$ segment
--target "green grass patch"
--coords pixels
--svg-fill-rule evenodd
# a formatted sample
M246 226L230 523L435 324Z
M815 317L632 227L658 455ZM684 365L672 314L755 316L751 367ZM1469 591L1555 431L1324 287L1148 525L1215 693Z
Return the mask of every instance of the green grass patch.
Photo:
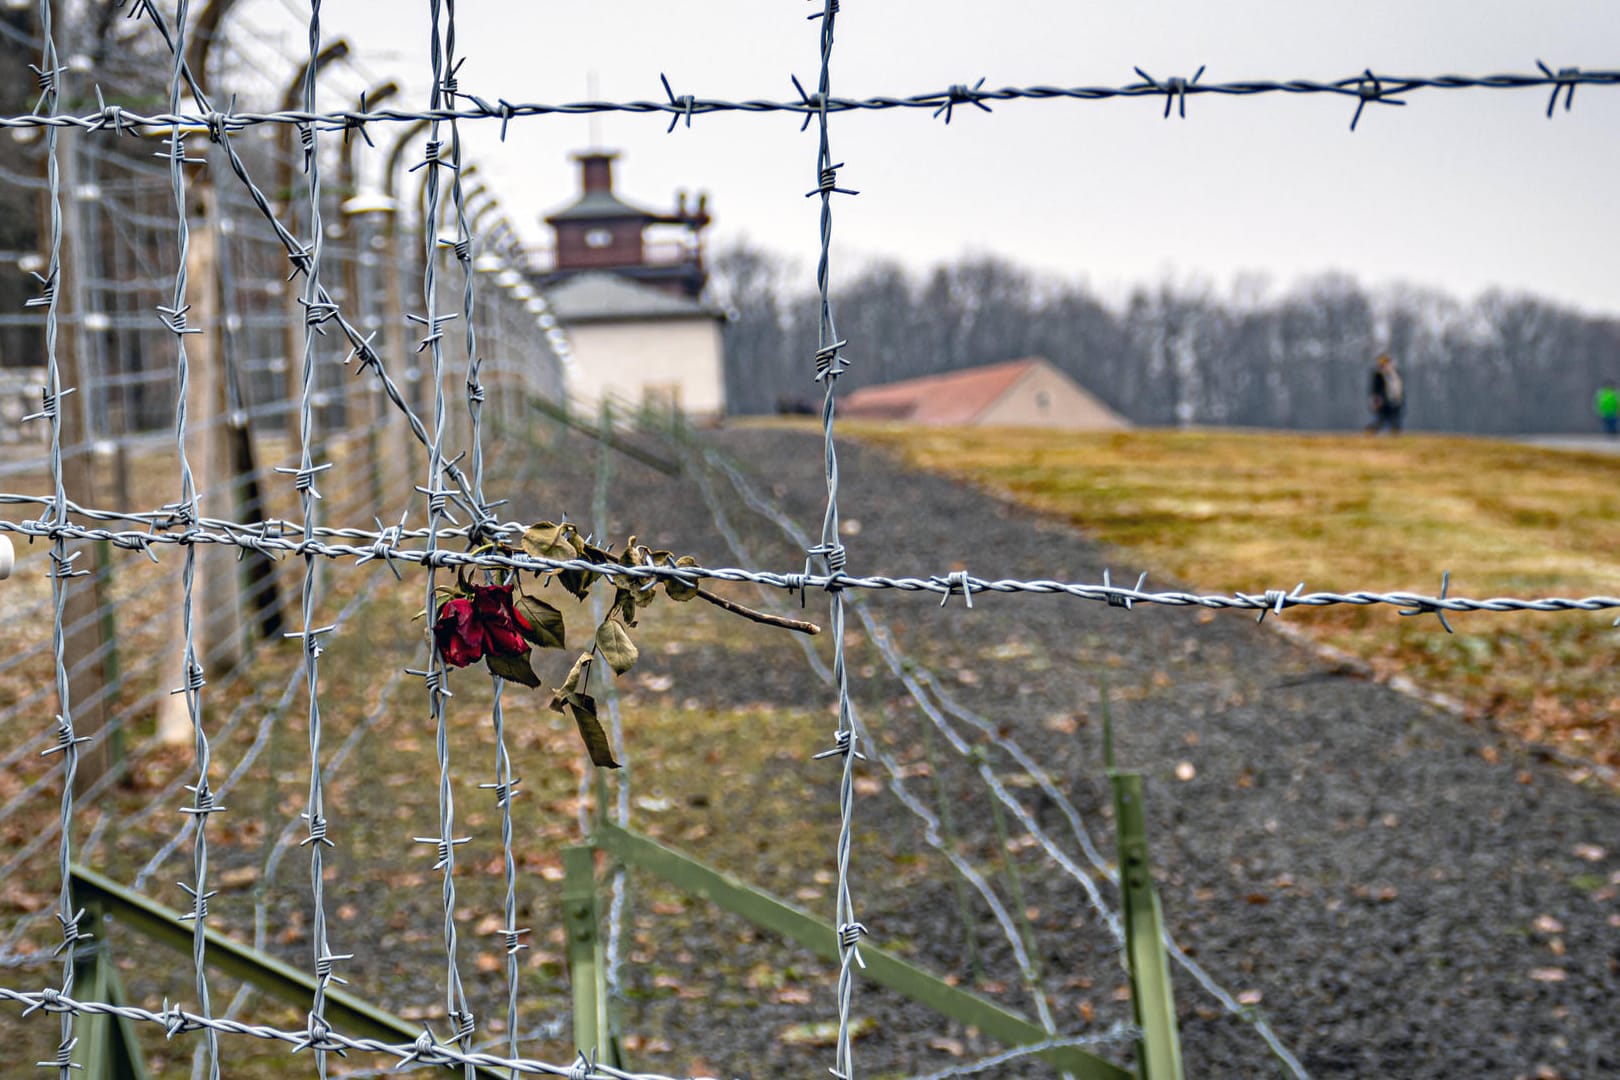
M1451 571L1451 594L1476 597L1620 594L1620 457L1545 449L1489 439L1414 435L1398 439L1227 431L1048 432L1007 429L929 429L851 424L852 434L892 450L913 465L952 475L1078 526L1101 541L1129 549L1141 564L1200 590L1255 593L1305 582L1308 590L1438 591L1442 570ZM1290 613L1290 621L1320 640L1365 659L1381 674L1403 672L1530 739L1551 742L1603 763L1620 763L1620 725L1612 716L1619 702L1608 665L1620 636L1603 613L1451 615L1457 634L1447 637L1435 619L1401 619L1389 608L1338 607Z

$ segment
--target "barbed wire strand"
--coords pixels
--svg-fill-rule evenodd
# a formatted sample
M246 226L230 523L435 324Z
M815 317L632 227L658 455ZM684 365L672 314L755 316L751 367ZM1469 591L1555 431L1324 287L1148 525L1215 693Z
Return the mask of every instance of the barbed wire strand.
M56 951L62 958L61 994L73 993L76 944L85 933L80 924L86 913L74 906L70 875L75 790L81 738L75 731L65 650L64 619L69 580L78 573L71 565L80 553L68 554L66 537L52 538L50 574L53 604L52 635L59 712L55 718L56 742L44 752L63 754L58 854L59 889L56 915L63 938ZM27 304L44 307L47 384L40 415L50 424L51 475L54 492L51 519L56 526L66 523L68 510L61 449L62 397L76 388L63 388L57 350L57 318L60 295L63 218L57 129L51 128L46 139L48 250L45 276L39 278L43 294ZM56 50L51 0L39 0L42 48L40 65L34 68L42 94L36 108L54 115L59 105L61 67ZM76 1042L73 1013L61 1014L60 1039L53 1060L37 1063L41 1068L56 1068L60 1080L67 1080L74 1067L72 1057Z
M1195 83L1179 78L1114 85L1076 86L1032 85L989 89L959 85L905 96L883 95L854 98L825 98L825 104L809 94L785 100L700 98L688 94L678 98L556 103L514 103L503 99L493 103L465 94L465 104L418 111L398 109L316 111L311 107L300 110L233 111L226 116L232 127L317 124L352 127L372 123L410 123L422 119L509 122L525 118L605 113L660 114L679 120L713 114L786 114L802 119L826 114L904 110L935 113L948 107L1022 101L1102 102L1116 99L1161 98L1173 105L1203 95L1243 99L1279 94L1293 96L1325 95L1356 103L1408 101L1420 91L1502 90L1556 90L1562 94L1578 86L1608 87L1620 84L1620 70L1563 68L1540 72L1479 75L1401 75L1363 71L1332 81L1298 78ZM210 121L207 114L147 114L113 105L88 113L45 116L19 115L0 117L0 127L70 127L98 131L118 124L130 131L173 126L202 127Z
M1610 595L1476 598L1458 595L1360 589L1347 592L1264 589L1257 592L1200 593L1178 590L1154 591L1138 586L1046 579L987 579L955 571L925 577L765 571L730 567L626 565L580 559L554 560L512 550L449 551L439 547L399 547L395 537L414 538L417 532L350 528L316 530L321 535L368 541L358 544L296 539L283 534L287 523L278 521L247 524L205 518L186 533L105 529L35 520L0 520L0 532L30 537L105 540L120 548L139 551L170 544L222 544L261 552L333 559L388 560L440 569L500 569L532 572L583 571L618 581L673 580L688 584L716 581L757 584L795 594L813 590L919 592L943 597L991 593L1067 596L1129 610L1140 604L1212 610L1234 610L1272 616L1294 609L1340 606L1393 606L1409 614L1610 611L1620 608L1620 597ZM479 535L502 538L522 535L523 522L482 525ZM160 512L121 513L98 511L114 519L148 521L154 529L170 516ZM0 503L51 503L48 497L0 494ZM440 536L467 538L470 529L448 529Z
M465 387L469 429L468 445L471 455L472 493L482 517L486 504L484 489L485 462L483 440L483 407L486 392L480 377L481 360L476 321L477 312L475 246L466 207L466 194L463 178L463 145L458 121L449 120L451 156L451 200L455 218L456 239L451 247L463 276L461 313L466 357ZM519 962L524 930L517 926L516 903L516 860L512 849L510 761L505 743L502 698L505 681L492 673L491 721L497 746L495 788L502 816L501 834L504 886L504 925L508 1055L516 1058L518 1051ZM452 105L459 98L459 70L466 58L456 58L456 0L444 0L446 17L443 92ZM462 1008L469 1018L460 1042L464 1051L472 1048L471 1016L463 993ZM457 963L452 949L450 963Z
M319 1053L353 1051L397 1057L395 1071L414 1065L437 1065L467 1069L503 1069L521 1074L563 1077L573 1080L677 1080L663 1074L632 1072L598 1062L577 1060L566 1066L533 1059L511 1059L488 1053L463 1051L454 1045L439 1042L427 1031L412 1042L396 1043L376 1038L350 1036L328 1025L316 1034L307 1029L286 1029L223 1018L209 1018L170 1005L158 1012L140 1007L76 999L53 988L29 992L0 985L0 999L24 1006L24 1016L38 1010L69 1015L109 1016L161 1026L168 1037L208 1028L221 1032L288 1044L295 1051L310 1050Z
M311 955L316 984L307 1022L307 1036L318 1076L325 1080L328 1067L326 997L336 976L334 964L352 957L334 953L330 947L324 891L325 848L334 847L325 805L322 757L322 720L319 691L321 640L332 628L316 625L316 559L306 553L301 584L301 630L294 635L301 640L306 675L309 771L305 844L310 851ZM299 130L304 145L309 236L306 254L303 304L305 325L299 405L299 465L293 475L302 513L302 534L306 543L313 538L320 496L316 484L317 476L330 464L314 462L315 417L313 406L321 324L329 318L332 310L319 283L323 266L325 232L321 210L321 177L319 155L319 130L313 124ZM310 0L308 27L308 61L303 73L303 99L308 110L315 109L318 57L321 49L320 0Z
M203 725L201 691L205 684L204 669L197 656L195 591L197 547L186 544L182 566L182 685L174 691L183 694L188 719L192 728L196 771L192 804L180 812L196 819L193 844L193 886L179 885L190 895L193 942L192 953L194 986L202 1016L213 1014L207 971L205 926L209 910L207 826L208 816L226 809L216 804L209 780L211 757L209 740ZM177 259L170 305L159 310L176 340L176 391L175 436L181 485L177 514L188 529L198 517L198 495L188 452L188 415L191 377L186 336L203 331L188 326L188 279L190 251L190 231L184 166L193 162L186 155L184 135L178 123L170 128L167 155L175 216L174 223ZM170 111L178 114L181 100L189 0L178 0L169 93ZM218 1033L210 1029L204 1033L203 1049L208 1080L219 1079Z
M439 651L430 640L425 673L439 769L439 836L415 838L433 846L436 853L434 869L442 872L442 918L445 955L445 1010L451 1026L451 1036L465 1051L475 1030L459 971L455 909L455 848L468 841L454 835L454 809L447 719L448 669ZM430 551L438 545L438 530L445 520L447 492L441 489L447 414L444 372L443 325L456 316L438 314L437 227L442 215L441 167L456 173L460 163L442 156L441 121L435 120L430 127L425 160L415 168L425 168L426 210L423 294L426 314L420 319L427 333L418 349L426 348L430 356L434 395L434 422L429 457L427 486L422 490L428 501ZM431 104L438 110L455 58L446 56L446 37L453 24L453 7L448 28L441 23L442 0L428 0L430 19ZM425 608L430 626L436 624L439 602L435 568L428 568Z
M840 821L836 847L836 884L835 921L839 954L837 993L838 1030L832 1075L838 1080L854 1080L851 1021L855 966L864 966L858 946L867 929L856 917L850 882L850 862L853 832L856 762L861 759L858 730L849 695L844 618L844 598L837 582L846 560L839 533L838 472L834 432L836 378L846 365L834 321L830 289L830 267L833 232L832 195L854 193L837 186L837 168L830 149L829 126L830 70L839 0L821 0L821 11L809 19L819 20L820 62L814 118L818 126L817 185L808 195L820 197L820 247L816 275L819 298L818 340L814 377L824 383L822 417L826 487L826 506L820 543L808 549L807 559L820 556L833 581L828 587L838 719L834 747L816 757L834 757L840 764L839 793Z

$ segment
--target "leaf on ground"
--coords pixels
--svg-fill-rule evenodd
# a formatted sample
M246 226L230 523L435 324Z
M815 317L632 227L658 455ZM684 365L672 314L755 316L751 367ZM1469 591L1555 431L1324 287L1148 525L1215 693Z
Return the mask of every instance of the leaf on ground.
M792 1025L781 1030L776 1037L778 1041L788 1046L828 1047L835 1046L838 1040L839 1026L837 1021L819 1021ZM859 1038L872 1033L877 1027L876 1021L868 1016L850 1020L849 1031L851 1038Z

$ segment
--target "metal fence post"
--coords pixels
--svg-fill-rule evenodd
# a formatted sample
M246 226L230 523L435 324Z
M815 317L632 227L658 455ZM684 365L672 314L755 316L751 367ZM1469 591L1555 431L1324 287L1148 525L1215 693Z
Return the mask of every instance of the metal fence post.
M575 1042L578 1049L599 1063L622 1067L622 1055L608 1011L603 951L600 937L595 872L595 847L590 845L571 845L563 849L563 917L567 941L569 970L572 989Z
M79 1020L81 1035L73 1056L75 1068L82 1069L84 1080L148 1080L148 1074L132 1021L126 1017L107 1014L90 1014ZM97 936L89 941L82 940L74 945L75 984L84 1000L124 1005L123 989L103 933L109 923L100 904L86 904L89 922Z
M1134 1019L1143 1032L1138 1045L1139 1075L1145 1080L1180 1080L1184 1076L1167 953L1164 946L1161 906L1149 872L1141 775L1109 770L1118 839L1120 880Z

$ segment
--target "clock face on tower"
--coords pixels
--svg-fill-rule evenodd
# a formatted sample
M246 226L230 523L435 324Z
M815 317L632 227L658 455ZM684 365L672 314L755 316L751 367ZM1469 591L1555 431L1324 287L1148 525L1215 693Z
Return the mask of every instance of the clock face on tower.
M606 228L594 228L587 231L584 236L584 241L586 246L593 249L598 249L610 246L613 240L613 232Z

